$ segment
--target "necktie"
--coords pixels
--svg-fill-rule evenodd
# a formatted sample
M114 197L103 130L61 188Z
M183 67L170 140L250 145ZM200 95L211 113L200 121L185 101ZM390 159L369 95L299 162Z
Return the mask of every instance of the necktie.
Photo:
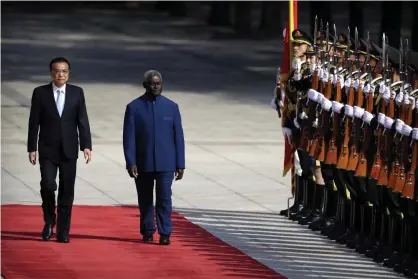
M57 96L56 103L58 112L61 118L63 107L63 98L61 90L58 89L57 92Z

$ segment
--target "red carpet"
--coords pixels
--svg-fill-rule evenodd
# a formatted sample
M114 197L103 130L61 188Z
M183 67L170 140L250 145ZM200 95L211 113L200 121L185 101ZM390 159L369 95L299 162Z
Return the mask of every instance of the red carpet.
M220 240L178 214L173 212L174 233L171 238L173 243L169 246L157 246L158 237L154 240L155 245L140 242L138 209L134 207L90 206L74 206L70 244L55 243L55 237L48 242L40 242L40 233L43 226L41 206L1 205L2 223L1 239L2 257L1 261L2 275L7 279L29 278L80 279L137 279L146 278L167 279L204 279L244 278L259 279L285 279L285 278Z

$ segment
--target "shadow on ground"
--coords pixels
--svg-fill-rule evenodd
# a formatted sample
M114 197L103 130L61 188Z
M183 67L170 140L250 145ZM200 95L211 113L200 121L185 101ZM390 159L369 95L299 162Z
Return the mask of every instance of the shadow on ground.
M347 279L352 278L362 279L395 278L404 278L394 272L351 250L332 241L325 237L274 213L256 212L212 210L203 209L175 208L175 211L181 214L194 223L250 256L289 278L300 278L311 277ZM175 227L175 230L181 231L183 229Z
M185 93L218 94L225 100L268 104L271 97L276 72L266 74L249 70L278 66L277 61L246 56L237 56L219 51L211 45L210 41L197 44L193 37L176 43L169 42L170 34L165 34L164 20L151 22L144 18L143 22L136 20L135 24L142 25L154 35L166 36L167 40L156 40L140 34L126 36L128 27L118 26L118 21L124 12L112 14L99 14L79 13L75 11L44 13L15 10L2 15L2 82L25 81L41 84L48 82L48 63L52 57L65 56L71 61L71 81L76 84L99 83L128 84L139 85L144 71L149 68L159 69L163 74L167 90ZM260 50L261 55L272 51ZM22 105L27 107L29 99ZM9 92L3 92L9 95L15 95ZM115 98L119 92L114 92ZM258 88L256 93L254 88Z

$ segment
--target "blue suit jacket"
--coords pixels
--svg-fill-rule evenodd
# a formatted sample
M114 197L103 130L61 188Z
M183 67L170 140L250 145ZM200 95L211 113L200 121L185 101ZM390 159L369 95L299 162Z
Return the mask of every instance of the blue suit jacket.
M174 171L179 168L185 169L185 148L184 137L179 108L177 104L169 99L160 95L154 100L144 94L127 105L124 119L123 140L124 153L127 167L134 165L138 167L138 172L167 172Z

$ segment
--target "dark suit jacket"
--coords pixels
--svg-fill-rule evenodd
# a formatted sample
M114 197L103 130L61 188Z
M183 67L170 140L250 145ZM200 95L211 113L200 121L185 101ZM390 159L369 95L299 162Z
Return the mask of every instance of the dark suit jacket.
M185 148L183 130L181 121L181 117L178 105L174 102L163 96L158 96L155 101L144 95L127 104L124 120L123 141L124 153L127 167L136 165L139 172L167 172L185 168Z
M27 147L28 152L37 151L37 146L39 149L39 156L48 158L52 160L59 160L62 150L68 159L74 159L78 158L78 153L79 141L81 151L87 148L91 150L92 146L91 136L83 89L77 86L66 83L65 102L61 118L60 118L55 102L52 83L38 87L33 91L29 123ZM38 130L39 132L39 143L38 140Z

